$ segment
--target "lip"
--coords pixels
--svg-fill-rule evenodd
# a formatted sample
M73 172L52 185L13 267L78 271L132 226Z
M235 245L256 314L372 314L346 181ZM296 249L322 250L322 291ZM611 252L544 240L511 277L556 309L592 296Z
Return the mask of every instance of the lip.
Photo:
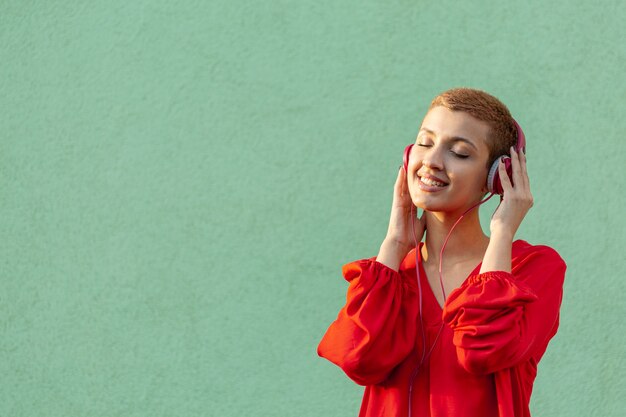
M424 173L420 174L419 172L415 174L419 177L427 178L444 184L447 185L450 183L433 175L426 173Z
M417 181L419 189L426 192L437 192L441 191L445 189L445 187L440 187L430 186L423 183L418 179L418 181Z
M442 187L432 186L425 184L421 181L421 177L427 178L436 181L446 184L446 186L449 184L448 183L432 175L426 174L418 175L420 174L416 173L416 177L418 186L420 190L431 193L441 191L445 189L446 187Z

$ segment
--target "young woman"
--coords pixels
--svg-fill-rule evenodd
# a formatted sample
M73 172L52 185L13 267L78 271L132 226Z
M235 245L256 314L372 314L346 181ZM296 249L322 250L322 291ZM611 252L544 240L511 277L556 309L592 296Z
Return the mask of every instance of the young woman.
M548 247L514 239L517 229L533 203L526 167L526 157L522 147L523 133L506 108L498 99L480 90L458 88L444 92L433 100L410 151L406 170L401 166L395 183L389 228L377 257L358 260L343 266L343 276L349 283L346 302L318 345L318 354L336 364L355 382L366 387L359 416L464 417L529 417L529 401L538 363L557 330L566 265L556 251ZM489 192L488 174L495 160L501 184L501 200L491 219L489 237L483 233L476 207ZM500 156L510 156L510 178ZM424 209L423 215L417 219L415 206Z

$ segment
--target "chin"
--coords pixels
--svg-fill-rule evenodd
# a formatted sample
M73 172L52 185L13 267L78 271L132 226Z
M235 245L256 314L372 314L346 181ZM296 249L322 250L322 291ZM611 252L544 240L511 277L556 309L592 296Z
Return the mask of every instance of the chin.
M437 212L454 213L465 208L468 208L483 199L485 194L481 193L470 193L459 195L445 194L433 196L419 191L415 193L411 193L411 199L414 206L423 210L431 212Z
M445 207L442 207L441 204L434 204L426 202L427 201L419 200L417 201L413 200L413 205L417 208L421 209L425 211L434 212L441 211L445 211Z
M437 203L426 201L421 199L417 201L413 200L413 205L425 211L436 213L455 213L464 208L464 204L451 204L448 202L437 202Z

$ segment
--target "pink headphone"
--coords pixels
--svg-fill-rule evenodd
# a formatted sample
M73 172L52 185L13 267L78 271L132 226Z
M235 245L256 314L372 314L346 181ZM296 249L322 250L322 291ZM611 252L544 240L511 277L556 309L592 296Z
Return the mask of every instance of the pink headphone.
M502 155L496 159L490 167L487 179L487 185L490 193L502 195L503 191L499 175L498 164L500 160L504 161L506 171L509 178L512 178L512 163L509 155ZM525 150L526 145L525 136L519 124L513 119L515 125L517 130L517 141L516 139L515 149L518 153ZM409 171L408 170L409 154L414 144L410 144L405 149L403 159L405 172Z

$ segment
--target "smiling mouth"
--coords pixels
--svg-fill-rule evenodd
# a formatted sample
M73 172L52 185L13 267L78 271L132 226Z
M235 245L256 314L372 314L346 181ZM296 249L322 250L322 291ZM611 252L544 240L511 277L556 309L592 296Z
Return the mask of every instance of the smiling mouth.
M448 185L444 183L434 180L430 178L422 177L418 177L418 180L423 184L430 187L437 187L442 188Z

